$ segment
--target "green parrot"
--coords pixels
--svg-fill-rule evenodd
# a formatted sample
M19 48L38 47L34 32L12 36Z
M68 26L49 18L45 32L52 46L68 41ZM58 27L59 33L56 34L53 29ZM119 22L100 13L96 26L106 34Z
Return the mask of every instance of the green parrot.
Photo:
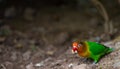
M90 58L94 60L94 64L95 64L99 61L101 57L113 51L114 49L106 46L102 44L96 42L86 41L82 42L78 41L74 41L76 42L73 42L72 47L72 52L74 53L78 53L78 55L83 57Z

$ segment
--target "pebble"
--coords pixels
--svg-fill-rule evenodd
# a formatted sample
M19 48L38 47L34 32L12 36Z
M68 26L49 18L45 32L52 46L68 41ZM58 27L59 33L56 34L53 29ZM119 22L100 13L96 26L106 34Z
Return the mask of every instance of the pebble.
M23 56L23 60L29 60L31 53L32 52L28 51L24 53Z
M26 68L27 69L35 69L34 65L32 64L34 63L31 63L27 65Z
M120 62L118 62L114 64L113 67L114 68L120 68Z
M73 65L73 69L87 69L87 64L83 64L74 66Z
M12 52L11 58L14 62L17 58L17 53L16 52Z
M36 63L35 66L38 67L44 66L44 62L39 62L41 63Z
M47 51L46 54L49 55L53 55L54 53L54 51Z
M14 64L11 62L7 61L6 63L5 61L5 65L6 69L14 69Z
M72 68L73 67L73 63L71 63L67 66L70 68Z

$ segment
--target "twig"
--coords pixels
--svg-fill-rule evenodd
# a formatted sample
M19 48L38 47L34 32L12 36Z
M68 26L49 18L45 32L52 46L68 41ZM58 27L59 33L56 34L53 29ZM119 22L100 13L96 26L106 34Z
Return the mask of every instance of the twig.
M1 64L0 67L4 69L6 69L5 65Z
M114 22L110 21L110 32L111 34L115 32L114 28L113 23Z
M91 1L95 6L98 10L101 15L105 21L104 25L105 31L106 33L110 33L110 31L111 31L113 27L111 26L113 26L112 23L110 25L109 21L110 23L109 17L106 10L101 2L97 0L91 0Z

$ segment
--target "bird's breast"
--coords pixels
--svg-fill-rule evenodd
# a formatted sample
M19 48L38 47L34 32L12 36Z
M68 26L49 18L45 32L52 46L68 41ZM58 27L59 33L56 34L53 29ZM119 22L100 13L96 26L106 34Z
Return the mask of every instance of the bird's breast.
M87 52L78 52L79 55L83 57L89 57L90 53L86 51Z

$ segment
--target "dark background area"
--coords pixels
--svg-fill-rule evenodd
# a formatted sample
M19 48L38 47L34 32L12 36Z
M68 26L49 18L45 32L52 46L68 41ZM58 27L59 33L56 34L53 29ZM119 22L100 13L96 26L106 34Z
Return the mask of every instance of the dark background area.
M106 20L105 21L104 16L101 15L101 11L96 7L92 1L93 0L0 0L0 69L69 69L69 64L73 62L79 63L78 62L79 58L76 57L72 58L73 56L71 53L71 45L74 40L87 40L99 42L101 43L113 40L114 39L118 36L120 35L119 28L120 30L120 0L96 0L98 1L102 4L106 11L108 15L109 19L108 26L110 26L110 30L106 32L105 29L104 25ZM87 62L82 62L85 63L90 64L91 62L89 61ZM37 67L36 64L40 64ZM112 32L110 32L111 30L112 28Z

